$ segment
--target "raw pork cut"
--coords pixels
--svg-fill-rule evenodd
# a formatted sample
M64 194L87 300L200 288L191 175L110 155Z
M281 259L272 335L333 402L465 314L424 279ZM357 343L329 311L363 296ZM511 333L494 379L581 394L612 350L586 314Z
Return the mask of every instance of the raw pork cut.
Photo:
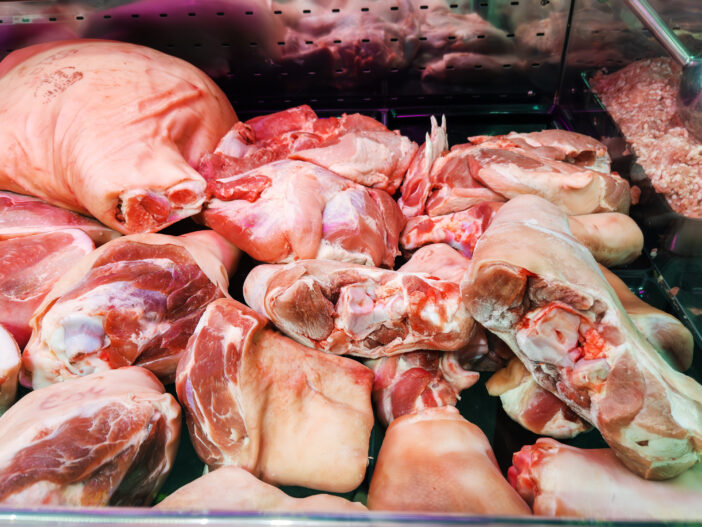
M97 246L120 236L118 232L106 227L95 220L65 209L51 205L37 198L13 193L0 191L0 240L64 229L80 229L88 235Z
M395 419L403 415L427 408L451 405L455 406L461 391L470 387L479 380L479 373L464 369L459 361L457 354L453 352L417 351L371 360L364 363L374 372L373 397L377 417L384 426L388 426Z
M331 353L373 358L418 350L436 350L451 351L460 349L470 341L473 322L461 300L458 283L438 279L422 273L403 273L326 260L305 260L285 265L260 265L251 271L244 282L244 296L248 305L271 320L280 330L305 345Z
M265 320L249 308L231 299L219 299L208 306L198 324L178 367L176 386L178 397L185 410L193 445L200 458L212 468L228 465L240 466L267 482L280 485L296 485L334 492L347 492L356 488L363 480L368 460L368 445L373 419L370 395L373 379L372 372L356 361L306 348L268 327Z
M179 405L150 372L138 367L131 367L99 373L36 390L24 396L0 418L0 503L6 506L62 506L149 505L168 475L173 465L179 439L181 418Z
M201 477L175 491L157 505L157 509L181 511L188 510L259 511L294 512L315 512L350 513L368 510L360 503L347 500L341 497L327 494L319 494L301 498L290 497L276 487L260 481L244 469L230 466L220 468Z
M503 206L478 244L461 286L465 305L478 322L507 342L539 384L553 393L579 415L597 427L621 460L632 470L649 479L672 478L698 462L702 448L702 386L669 366L634 326L588 250L571 236L566 215L552 204L537 196L519 196Z
M486 383L486 388L491 396L499 396L504 410L507 415L526 429L536 434L559 438L571 438L592 428L590 424L584 420L553 394L539 385L519 359L515 357L510 360L506 367L496 372Z
M432 216L423 215L409 218L400 237L400 245L405 250L412 250L429 243L447 243L469 258L472 254L477 241L487 228L495 213L503 203L497 202L482 202L464 210L446 215ZM643 246L643 234L635 221L625 214L613 212L609 213L588 214L569 217L570 227L575 238L589 249L597 261L607 266L621 265L634 261L641 253Z
M642 253L644 239L642 232L634 220L627 215L615 212L606 213L588 214L569 217L569 225L574 238L589 249L595 259L602 265L609 267L631 263Z
M506 135L498 136L473 136L468 139L473 144L480 144L487 143L502 148L518 148L552 160L564 161L577 166L606 174L610 174L611 159L605 145L591 137L574 132L557 129L525 133L512 132Z
M425 142L418 150L408 169L401 187L401 196L398 203L404 215L408 218L419 215L419 205L423 206L431 189L431 173L434 163L448 151L448 141L445 117L442 117L442 123L440 127L433 115L430 120L431 126L431 133L426 135Z
M55 283L75 266L76 262L94 250L93 241L82 231L74 229L65 229L8 239L0 240L0 324L12 333L20 348L24 348L31 335L30 320L34 312L42 302Z
M438 408L430 408L398 418L390 426L386 432L370 484L368 506L370 510L431 512L472 514L529 515L530 509L502 476L487 438L478 427L464 419L454 407L446 406Z
M565 445L551 439L541 438L533 445L525 446L513 456L513 464L508 473L510 482L533 508L534 514L541 516L560 517L576 517L601 520L678 522L702 520L702 465L697 465L674 479L663 482L647 481L633 474L622 465L611 449L591 449L587 450Z
M538 384L518 359L513 358L508 366L491 377L486 384L489 394L495 396L500 396L503 407L507 414L525 428L537 434L560 438L573 437L583 431L588 430L590 426L570 410L567 405ZM646 304L629 289L624 282L613 273L600 265L600 269L610 286L612 287L634 325L656 349L668 363L683 371L691 366L694 344L692 334L681 322L671 315Z
M203 156L200 163L199 172L216 188L216 179L226 178L287 157L296 151L323 146L337 141L340 136L352 131L375 131L391 133L386 127L376 120L361 114L344 114L340 117L319 118L307 104L277 112L256 117L244 122L237 122L219 142L214 153Z
M124 233L154 231L200 211L205 199L206 182L195 169L202 155L213 150L217 142L236 121L236 116L224 93L202 72L186 62L151 49L121 42L78 40L41 44L16 51L5 58L0 65L0 142L6 150L0 161L0 188L39 197L53 204L93 216L106 225Z
M384 426L388 426L394 419L403 415L429 407L455 405L461 391L470 387L478 381L479 374L462 366L469 360L468 355L474 351L471 341L467 346L455 352L417 351L370 360L364 363L374 371L373 397L377 417ZM399 268L398 272L411 273L425 273L435 278L459 283L468 265L469 260L444 243L425 246L416 252L409 261Z
M443 243L428 244L414 252L409 260L397 270L406 273L426 273L441 280L452 281L459 284L468 266L469 259L448 245Z
M487 141L464 151L473 178L500 195L508 199L525 194L534 194L542 197L557 205L564 211L572 215L587 214L599 212L628 212L630 201L629 184L615 173L606 174L570 163L554 159L553 150L523 148L515 144L506 144L502 141Z
M449 152L435 161L423 192L416 192L416 183L403 186L402 207L407 214L436 216L462 211L483 201L503 201L522 194L537 194L551 201L568 213L575 215L599 212L628 212L630 199L628 183L616 174L609 172L609 157L604 145L585 135L555 130L525 134L509 134L505 136L479 136L469 138L473 143L455 145Z
M692 364L694 349L694 340L692 334L685 325L672 315L651 306L635 295L619 277L600 265L603 275L618 297L631 320L644 337L652 344L666 361L678 370L683 371L687 370Z
M399 187L418 148L417 144L398 133L387 131L352 131L341 136L337 141L322 147L296 151L289 158L310 162L328 169L335 173L365 186L383 190L392 195Z
M227 245L225 241L220 246L210 240L220 238L212 231L201 231L179 237L157 234L128 235L114 240L73 263L71 270L59 280L35 312L31 322L32 336L23 354L23 383L38 388L73 377L133 364L146 367L168 382L172 381L178 360L207 304L215 299L227 296L228 278L220 250Z
M15 402L19 372L21 364L20 355L20 350L12 335L0 324L0 415Z
M407 217L422 215L436 216L464 210L472 206L485 201L505 201L504 197L487 188L481 183L474 179L470 171L466 151L474 147L468 144L463 144L452 147L450 151L441 156L433 163L428 182L424 183L420 180L413 179L408 181L402 188L402 195L399 201L403 211Z
M400 236L400 245L405 250L414 250L427 244L433 244L446 243L467 257L471 257L478 239L484 233L497 210L501 207L502 202L481 202L464 210L454 213L436 216L421 215L409 218Z
M311 163L284 160L262 166L253 170L217 180L213 198L208 203L202 215L204 222L257 260L272 263L311 258L331 259L369 265L393 267L395 258L398 254L398 238L405 221L396 203L386 192L364 187Z

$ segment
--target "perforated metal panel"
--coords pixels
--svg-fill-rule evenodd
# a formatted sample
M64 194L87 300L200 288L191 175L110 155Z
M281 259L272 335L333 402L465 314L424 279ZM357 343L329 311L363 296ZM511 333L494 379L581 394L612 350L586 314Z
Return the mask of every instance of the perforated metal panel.
M145 0L139 1L97 0L64 2L0 2L0 55L32 43L68 38L107 38L143 44L186 59L205 70L223 86L235 103L248 108L281 106L316 101L318 106L372 107L451 105L510 102L548 109L557 87L570 0Z

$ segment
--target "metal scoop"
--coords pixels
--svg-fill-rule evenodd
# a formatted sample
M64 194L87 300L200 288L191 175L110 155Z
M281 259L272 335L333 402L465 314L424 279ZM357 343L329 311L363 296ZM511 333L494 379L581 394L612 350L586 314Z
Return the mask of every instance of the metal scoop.
M665 49L683 68L683 73L677 99L677 108L679 116L689 132L702 142L702 58L693 57L682 44L673 31L670 30L657 13L649 4L647 0L625 0L626 4Z

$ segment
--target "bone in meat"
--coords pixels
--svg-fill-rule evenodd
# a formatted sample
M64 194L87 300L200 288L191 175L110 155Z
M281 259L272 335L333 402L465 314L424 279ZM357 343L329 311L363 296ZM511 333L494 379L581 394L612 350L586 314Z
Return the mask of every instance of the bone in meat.
M15 402L19 372L21 364L20 355L20 350L12 334L0 324L0 415Z
M56 282L74 267L76 262L90 253L94 248L92 240L82 231L75 229L67 229L39 233L10 239L0 240L0 322L14 337L21 349L25 347L31 335L30 319Z
M283 160L216 181L219 186L214 198L210 200L202 216L204 222L257 260L273 263L312 258L331 259L369 265L392 267L398 253L398 238L405 221L395 201L385 191L366 188L316 165L300 161Z
M473 322L461 301L457 283L438 279L422 273L405 273L378 269L326 260L306 260L285 265L261 265L251 271L244 282L244 296L248 304L260 314L269 318L281 331L304 344L327 352L372 358L418 350L459 350L469 342L473 326Z
M266 482L281 485L297 485L333 492L348 492L358 487L366 471L368 443L373 422L370 394L373 380L372 372L356 361L306 348L266 326L266 321L251 309L231 299L220 299L209 305L199 322L178 367L176 382L178 397L185 410L193 445L200 458L212 468L228 465L240 466Z
M215 299L227 296L228 273L218 255L200 240L204 234L177 237L159 234L127 235L109 242L76 262L67 274L57 282L36 311L31 321L32 336L23 354L23 382L36 388L77 376L133 364L146 367L168 382L172 381L179 358L206 305Z
M433 512L473 514L528 515L531 510L502 476L487 438L478 427L464 419L454 407L445 406L438 408L430 408L398 418L390 426L386 432L370 484L368 499L369 510Z
M582 449L565 445L551 439L541 438L533 445L525 446L513 455L513 465L508 472L510 483L531 506L535 515L553 517L576 517L603 520L676 521L699 521L702 517L702 465L698 465L673 479L665 481L647 481L630 472L617 458L611 449Z
M702 387L692 379L672 369L636 329L589 252L571 236L566 216L557 207L536 196L522 196L512 200L502 207L479 242L461 287L465 304L476 320L505 340L538 382L565 402L579 415L596 426L621 460L632 470L649 479L662 479L674 477L699 461L702 444Z
M13 52L0 63L0 142L7 152L0 161L0 188L39 197L53 204L93 216L106 225L123 233L155 231L200 211L205 199L206 182L195 169L202 155L213 150L217 142L237 119L223 92L202 72L186 62L151 49L123 42L77 40L41 44Z
M24 396L0 418L0 503L6 506L90 506L123 505L141 506L150 504L172 468L179 440L181 416L179 406L152 374L143 368L129 367L99 373L36 390Z
M40 199L9 192L0 191L0 240L64 229L80 229L88 235L96 245L100 245L121 235L117 232L108 228L93 219L62 208L51 205Z

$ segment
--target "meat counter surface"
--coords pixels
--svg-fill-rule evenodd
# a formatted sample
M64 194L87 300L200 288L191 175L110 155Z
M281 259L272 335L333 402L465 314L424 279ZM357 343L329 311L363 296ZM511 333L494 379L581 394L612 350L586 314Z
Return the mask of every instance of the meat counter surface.
M0 344L10 357L23 347L20 382L33 388L0 419L0 434L22 425L31 454L11 442L0 453L5 505L106 505L163 503L163 509L354 511L381 511L513 515L545 514L611 519L667 519L665 507L596 509L589 496L563 496L549 484L552 472L540 469L540 452L517 422L545 435L576 436L575 443L612 447L602 473L613 495L626 495L629 480L651 494L676 492L681 480L692 496L702 493L694 476L702 449L702 386L676 369L692 365L692 334L674 318L633 301L596 261L609 265L636 262L631 278L648 280L641 230L626 215L630 207L629 183L612 169L606 147L590 137L560 130L513 130L510 122L493 136L464 133L461 119L426 119L412 138L360 113L322 118L306 105L236 123L224 96L201 72L180 64L198 87L192 100L178 98L176 111L152 112L150 104L137 105L156 136L164 124L177 135L170 157L147 153L157 171L183 163L204 198L164 232L124 236L40 201L7 195L11 218L0 251L20 271L3 279L34 302L32 315L20 317L32 334L27 345L7 333ZM51 157L53 169L37 180L7 172L0 188L48 197L55 184L71 193L70 173L82 182L94 178L90 162L75 171L58 148L31 159L36 171ZM43 54L82 66L81 57L110 49L111 43L68 42L10 55L0 81L12 89L28 81L21 68ZM18 475L27 460L64 450L44 438L74 434L79 420L89 447L71 454L80 470L67 470L68 454ZM110 224L122 232L160 230L179 219L178 213L155 222L157 210L140 198L147 217L111 211ZM52 408L52 399L66 402L64 420L32 428L25 407ZM146 172L137 182L139 196L169 195L169 208L181 202ZM82 77L77 75L54 102L59 113L83 95ZM109 150L111 159L142 155L128 133ZM142 421L122 417L118 407L146 392ZM165 64L168 56L120 43L118 53ZM218 125L199 141L200 128L192 128L191 104ZM16 214L16 204L35 203L51 213L43 224L35 214ZM3 392L9 406L19 370L9 360ZM64 254L85 247L68 271L44 255ZM228 485L250 493L232 501L207 489ZM189 425L174 462L181 405ZM320 491L343 493L299 500L287 499L273 484L299 497ZM92 404L71 394L102 383ZM33 278L44 265L54 271L49 287ZM117 178L113 189L95 188L97 200L123 191ZM160 98L171 88L150 84L144 97ZM114 460L104 460L107 445L125 445ZM31 243L38 247L36 258L16 258ZM702 507L692 506L684 519L702 519ZM571 507L544 507L545 500L566 500ZM104 74L88 60L91 83ZM175 380L177 401L160 385ZM77 152L85 148L85 135L71 139ZM94 421L91 416L103 413L101 396L111 418ZM488 398L484 380L502 367L493 379ZM249 253L237 267L238 252L233 243ZM54 235L63 241L54 243L35 237ZM206 463L214 472L198 479ZM584 460L591 453L571 447ZM70 207L91 211L88 202ZM119 382L131 374L144 380Z

